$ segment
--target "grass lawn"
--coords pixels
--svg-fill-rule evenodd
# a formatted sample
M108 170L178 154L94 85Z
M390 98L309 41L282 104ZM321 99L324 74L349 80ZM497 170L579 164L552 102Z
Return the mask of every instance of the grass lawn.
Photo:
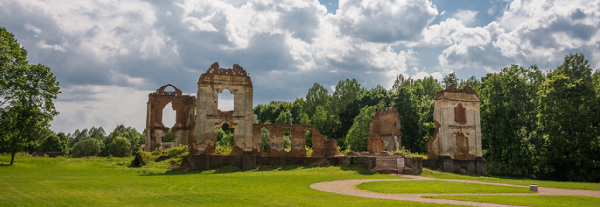
M425 196L428 198L435 198L456 200L465 201L471 201L487 203L505 204L510 205L533 206L556 207L563 207L586 206L600 206L600 198L593 197L579 196L473 196L467 195L465 196Z
M463 193L467 194L472 193L533 193L528 188L514 187L500 186L480 184L466 183L444 181L430 180L428 181L382 181L362 183L357 186L360 189L381 193L396 194L426 194L430 193L435 194L444 194Z
M356 166L324 167L282 166L269 169L262 169L244 172L228 167L207 171L191 171L167 170L168 163L140 167L127 167L133 158L102 158L80 159L29 157L16 157L14 165L8 167L9 157L0 155L0 206L169 206L372 206L445 206L433 204L364 198L328 193L314 190L309 187L312 183L345 179L358 179L397 178L396 176L372 174Z
M597 191L600 187L600 183L569 182L551 181L534 180L521 178L514 178L492 177L487 177L472 175L462 175L436 171L425 168L423 168L423 173L422 171L421 176L442 179L453 179L472 180L481 182L500 183L517 185L528 186L533 183L537 183L539 187L546 187L567 189L584 190L593 190Z

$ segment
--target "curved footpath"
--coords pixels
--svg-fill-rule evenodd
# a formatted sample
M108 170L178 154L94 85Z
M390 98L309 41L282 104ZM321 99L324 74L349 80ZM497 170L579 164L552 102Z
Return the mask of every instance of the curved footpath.
M507 184L481 182L465 180L443 179L438 179L419 176L407 175L402 175L402 177L409 178L411 179L373 179L351 180L342 180L317 183L311 185L310 187L317 190L327 192L336 193L344 195L356 196L369 198L384 199L409 201L427 203L448 204L474 206L507 207L507 206L516 207L513 205L486 203L440 199L422 198L422 196L458 195L512 195L535 196L545 195L558 196L581 196L600 197L600 191L562 189L542 187L538 187L538 193L532 194L515 193L493 194L410 194L389 194L377 193L358 189L355 186L365 182L382 181L396 181L398 182L420 180L436 180L471 183L494 185L504 186L529 188L529 186L522 186Z

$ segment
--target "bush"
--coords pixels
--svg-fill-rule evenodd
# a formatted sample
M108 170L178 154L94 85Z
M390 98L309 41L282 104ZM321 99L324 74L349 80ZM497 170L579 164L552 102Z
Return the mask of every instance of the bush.
M60 152L61 155L64 156L68 155L67 143L60 139L60 137L52 134L53 135L51 135L44 139L40 145L40 151L45 152Z
M89 138L87 139L79 142L74 146L72 156L74 157L78 157L97 156L100 152L104 145L100 140L93 138Z
M112 141L108 148L111 155L117 157L127 157L131 155L131 145L129 140L125 138L121 137L115 137Z

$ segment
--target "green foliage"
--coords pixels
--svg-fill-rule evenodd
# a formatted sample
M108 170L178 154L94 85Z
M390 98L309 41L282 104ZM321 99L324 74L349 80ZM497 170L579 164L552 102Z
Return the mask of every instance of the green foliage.
M480 112L482 129L482 144L484 149L489 149L487 154L485 155L489 165L488 172L494 175L505 175L523 177L533 177L536 160L536 152L540 151L541 144L537 138L537 118L538 108L536 102L539 85L544 81L543 73L535 66L526 69L517 65L513 66L502 69L500 73L488 74L479 89L481 104Z
M354 123L351 128L348 134L346 139L351 150L357 152L367 151L367 140L369 136L370 132L370 123L372 118L377 111L377 106L367 106L362 108L359 115L355 118Z
M392 104L398 111L401 121L402 142L403 146L412 151L420 153L427 152L428 141L433 135L435 131L435 125L433 121L433 113L435 106L435 96L438 91L442 90L441 84L437 80L432 77L426 77L422 79L414 80L412 78L406 79L399 74L393 87L395 91Z
M446 88L452 85L458 86L458 80L460 80L456 77L456 73L454 72L453 72L444 76L442 83L443 83L443 87Z
M68 140L67 136L63 133L59 133L58 135L51 134L44 139L40 145L40 151L45 152L59 152L63 156L67 156L68 154Z
M97 156L99 155L101 151L104 147L104 143L101 141L97 139L93 138L90 138L79 142L74 146L72 154L71 153L72 157L80 157Z
M427 155L425 154L416 153L412 153L411 151L407 149L406 149L403 145L401 150L399 150L387 152L391 155L395 153L401 154L402 156L407 157L422 157L423 159L427 159Z
M117 157L127 157L131 155L131 144L129 140L125 138L121 137L116 137L112 139L112 142L108 145L108 149L109 149L111 155Z
M307 146L305 146L306 154L306 156L311 156L313 152L312 148Z
M217 130L217 144L218 152L224 153L225 152L229 153L233 148L233 143L234 129L229 127L226 123L222 127Z
M414 181L406 180L404 181L384 181L368 182L357 185L358 189L381 193L392 194L459 194L484 193L534 193L527 188L480 184L471 183L453 182L436 180Z
M55 109L53 101L60 92L59 83L49 67L40 64L30 65L27 59L27 51L14 39L14 35L3 27L0 27L0 150L12 153L11 165L13 164L15 153L23 151L26 147L36 144L42 137L35 136L48 129L49 123L58 113Z
M548 80L541 85L538 93L540 110L538 117L540 130L544 134L543 138L546 144L541 159L539 174L542 178L555 180L588 181L600 181L600 156L600 106L598 96L592 76L592 69L583 55L571 55L565 56L565 62L554 71L548 74Z
M174 142L175 140L174 134L171 131L171 129L169 129L167 134L160 140L163 142Z
M313 116L317 111L317 107L327 107L331 98L328 93L328 90L324 87L317 83L316 83L310 88L309 89L306 98L304 112L308 114L309 116L313 117Z
M261 146L262 152L266 152L269 148L270 150L269 133L269 129L267 127L263 127L261 130Z
M279 115L275 122L277 124L293 124L293 119L292 114L288 111L281 111Z

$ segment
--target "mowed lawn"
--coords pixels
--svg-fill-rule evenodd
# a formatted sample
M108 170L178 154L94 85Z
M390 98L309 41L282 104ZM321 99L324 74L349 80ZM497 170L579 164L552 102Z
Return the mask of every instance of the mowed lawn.
M328 167L311 167L291 166L242 172L229 168L202 172L196 171L169 171L165 169L134 168L128 166L132 158L99 158L85 159L16 157L14 166L8 166L9 157L0 155L0 207L11 206L379 206L445 206L432 204L355 197L317 191L308 187L313 183L344 179L357 179L398 178L390 175L371 174L356 166ZM155 174L143 173L149 171Z
M583 190L592 190L597 191L600 187L600 183L573 182L549 181L535 180L519 178L497 177L488 177L472 175L462 175L436 171L424 168L424 169L420 176L435 178L440 179L450 179L469 180L481 182L499 183L517 185L525 186L529 186L533 183L537 183L539 187L545 187L566 189Z
M534 193L527 188L480 184L455 182L435 180L426 180L414 181L409 180L405 181L387 181L369 182L360 184L356 187L363 190L389 194L460 194L489 193Z

